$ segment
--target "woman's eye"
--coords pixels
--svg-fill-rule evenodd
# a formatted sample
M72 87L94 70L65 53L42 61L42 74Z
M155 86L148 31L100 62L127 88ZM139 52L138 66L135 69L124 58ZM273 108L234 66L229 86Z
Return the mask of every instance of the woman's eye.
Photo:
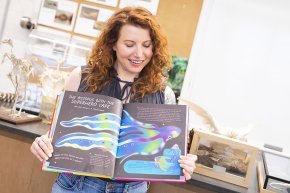
M143 46L147 48L151 47L151 44L147 44L143 45Z
M127 48L128 47L133 47L133 44L125 44Z

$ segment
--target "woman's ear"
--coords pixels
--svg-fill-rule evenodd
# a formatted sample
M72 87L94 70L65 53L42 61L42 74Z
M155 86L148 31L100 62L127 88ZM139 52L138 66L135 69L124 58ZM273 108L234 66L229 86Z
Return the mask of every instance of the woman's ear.
M116 47L115 45L111 48L115 51L116 51Z

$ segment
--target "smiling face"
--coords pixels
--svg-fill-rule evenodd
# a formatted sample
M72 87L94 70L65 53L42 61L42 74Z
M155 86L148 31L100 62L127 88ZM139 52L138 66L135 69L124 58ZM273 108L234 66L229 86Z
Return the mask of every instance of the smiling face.
M138 77L143 68L149 63L152 57L153 53L153 48L152 41L150 37L150 33L148 29L143 29L143 28L127 24L122 27L119 33L119 38L113 48L116 53L117 59L114 66L117 72L119 77L123 80L129 81L133 81L135 77Z

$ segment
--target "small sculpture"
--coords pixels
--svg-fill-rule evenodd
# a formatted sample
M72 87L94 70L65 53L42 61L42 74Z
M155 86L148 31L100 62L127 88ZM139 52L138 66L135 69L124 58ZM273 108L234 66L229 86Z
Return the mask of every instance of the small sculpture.
M202 129L206 130L206 129L211 132L225 136L235 139L243 141L247 141L248 140L248 136L253 127L250 123L248 126L241 128L235 128L220 126L214 118L204 109L200 106L189 100L181 97L180 96L178 100L182 103L180 104L186 104L189 108L191 110L201 119L202 123ZM192 127L196 128L196 124ZM198 128L200 125L199 123Z
M40 76L40 82L42 86L43 91L43 95L48 96L50 96L54 98L62 92L64 88L65 82L68 77L69 73L61 70L61 66L63 66L64 62L61 58L57 62L57 64L56 69L50 68L47 65L46 67L42 74Z
M28 80L30 75L33 74L33 67L31 63L27 60L23 58L20 59L15 56L13 52L13 44L12 39L8 38L4 40L0 43L9 45L11 47L10 52L5 52L1 62L2 65L4 63L6 58L11 62L12 66L12 70L8 73L8 77L11 81L15 89L14 96L15 98L14 103L12 107L10 112L10 116L15 117L19 117L21 116L21 112L25 103L27 99L26 91ZM21 103L19 111L17 113L16 106L17 103Z

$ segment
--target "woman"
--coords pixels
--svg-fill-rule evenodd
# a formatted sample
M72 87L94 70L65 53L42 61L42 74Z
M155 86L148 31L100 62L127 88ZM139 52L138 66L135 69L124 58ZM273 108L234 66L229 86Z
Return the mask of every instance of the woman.
M161 32L158 24L153 15L144 8L136 7L126 7L115 13L109 20L96 42L89 60L87 67L82 70L78 68L73 71L66 84L65 89L70 90L84 92L89 92L107 95L120 99L123 103L134 102L161 104L175 104L175 97L171 89L165 86L165 79L164 70L168 70L170 66L170 58L167 49L167 41ZM70 174L60 174L52 189L53 193L68 192L118 192L141 193L147 192L148 187L146 182L121 182L85 176L78 176ZM53 148L46 134L35 139L31 147L31 152L41 161L46 160L53 154ZM196 156L188 154L187 156L181 156L179 161L186 179L189 179L195 167Z

